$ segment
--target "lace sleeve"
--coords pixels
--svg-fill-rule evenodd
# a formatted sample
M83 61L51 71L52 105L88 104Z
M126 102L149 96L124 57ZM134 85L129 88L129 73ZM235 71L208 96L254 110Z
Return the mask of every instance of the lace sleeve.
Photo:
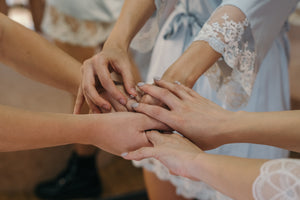
M219 98L229 108L236 109L246 105L250 97L255 79L260 66L275 40L279 37L283 36L287 30L287 25L286 21L297 5L298 0L253 0L249 1L233 0L223 0L219 8L217 8L200 32L196 40L205 40L218 52L222 54L222 60L218 62L207 71L206 75L210 81L211 86L216 90Z
M254 44L250 29L248 20L243 12L237 7L229 5L225 5L220 7L212 14L210 18L205 24L196 37L194 41L201 40L207 41L214 50L222 54L222 58L209 69L205 74L208 78L212 87L216 90L220 99L228 106L233 109L238 108L246 104L251 94L253 84L258 70L255 64L255 60L256 56L253 44Z
M259 200L300 200L300 160L292 159L278 159L276 160L272 160L267 162L261 167L260 174L257 178L253 184L253 193L254 199Z
M153 47L160 28L167 17L171 12L174 8L174 7L177 2L177 0L155 0L156 9L157 9L153 16L151 17L137 34L134 38L131 43L131 48L132 48L142 53L145 53L151 50Z

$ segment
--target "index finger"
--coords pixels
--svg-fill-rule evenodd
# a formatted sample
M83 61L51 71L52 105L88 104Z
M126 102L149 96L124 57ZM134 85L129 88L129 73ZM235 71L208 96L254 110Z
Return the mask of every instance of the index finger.
M110 103L101 97L98 92L96 88L96 79L94 75L94 71L93 71L91 66L83 68L83 74L81 86L83 91L82 92L86 99L90 101L94 104L104 109L109 110L111 109L111 107Z
M84 102L84 96L81 88L79 85L78 92L76 98L74 107L73 114L80 114L80 111Z
M103 61L99 60L96 64L97 66L94 67L94 71L95 70L100 82L102 86L112 97L118 101L123 105L126 105L127 100L126 99L126 98L122 93L116 86L113 81L111 77L111 75L108 68L109 66L107 65L109 65L108 61Z

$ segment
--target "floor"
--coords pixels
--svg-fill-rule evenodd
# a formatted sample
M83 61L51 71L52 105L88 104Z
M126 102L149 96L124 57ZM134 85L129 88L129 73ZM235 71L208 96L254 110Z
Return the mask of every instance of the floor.
M62 147L48 148L44 149L19 152L4 153L0 153L0 200L32 200L36 199L31 192L35 184L40 181L54 176L60 171L65 164L71 152L71 146L64 146ZM72 109L72 98L69 94L35 82L23 77L7 67L0 65L0 104L8 105L33 110L33 111L70 113ZM99 156L98 163L99 169L104 185L104 197L113 196L130 192L144 190L144 185L141 170L132 166L130 162L102 152ZM290 34L291 44L291 64L290 68L291 86L291 98L293 109L300 109L300 92L299 88L300 84L300 58L299 54L300 50L300 26L291 26ZM30 23L30 15L25 15L28 18L26 26L32 27L32 23ZM291 156L300 158L299 154L292 153ZM26 18L18 18L22 21Z

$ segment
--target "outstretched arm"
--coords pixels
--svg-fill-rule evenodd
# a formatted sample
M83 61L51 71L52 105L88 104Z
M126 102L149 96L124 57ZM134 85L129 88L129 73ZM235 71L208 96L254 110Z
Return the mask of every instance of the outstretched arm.
M142 0L138 2L134 0L125 0L121 13L110 35L104 45L102 51L86 61L84 63L82 67L82 72L83 76L75 107L75 113L77 113L80 109L82 101L85 97L90 108L95 112L99 112L100 109L109 110L111 109L111 104L100 96L97 91L96 87L102 87L117 101L124 105L126 104L127 99L117 88L112 77L110 72L113 71L122 76L122 78L127 93L136 97L135 85L139 80L139 74L134 62L133 61L129 51L129 46L131 41L135 35L153 13L155 10L154 0Z
M81 77L79 69L81 64L68 55L34 32L11 20L3 14L0 14L0 62L12 67L19 72L28 77L41 82L51 85L60 89L63 89L75 95L77 94L77 90Z
M161 129L166 128L163 124L142 114L134 113L103 114L101 115L75 115L31 112L5 106L0 106L0 151L13 151L54 146L75 143L90 144L112 153L119 155L121 152L133 150L143 146L149 146L149 143L144 133L145 130L152 129ZM12 21L0 13L0 58L3 63L13 67L17 70L30 78L49 84L76 94L80 78L79 68L80 64L72 58L57 48L52 45L37 34ZM19 35L18 39L14 37L17 32ZM128 121L132 122L128 127Z
M236 112L227 111L216 104L202 97L197 93L191 89L178 83L172 83L162 80L155 80L157 86L146 84L139 84L141 90L159 100L168 106L168 109L154 105L142 104L132 104L135 110L146 114L154 118L163 122L175 130L181 133L190 139L200 147L204 149L211 149L227 143L255 143L275 146L294 151L300 152L300 111L264 112L257 113L240 111Z
M42 113L27 111L6 106L0 106L0 151L5 152L40 148L77 143L94 145L108 152L118 155L126 151L132 151L144 146L151 146L145 135L145 130L152 129L162 129L166 128L163 124L142 114L129 112L104 114L96 115L97 114L83 115L60 114L48 113ZM130 122L130 127L127 123Z
M266 200L273 196L279 196L283 199L289 199L291 196L296 198L300 196L300 192L297 188L300 183L299 178L300 170L299 172L300 161L291 159L280 159L269 161L268 160L243 158L221 155L216 155L204 153L195 145L185 138L176 134L161 134L158 132L153 131L146 133L148 139L153 145L153 147L144 147L138 150L131 152L122 154L125 159L136 160L153 157L163 163L169 170L173 174L186 177L198 181L202 181L206 183L222 193L234 199L241 200L248 200L255 199Z

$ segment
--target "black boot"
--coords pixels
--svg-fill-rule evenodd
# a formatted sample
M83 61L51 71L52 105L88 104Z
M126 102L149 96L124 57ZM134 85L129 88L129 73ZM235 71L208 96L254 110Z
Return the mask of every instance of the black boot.
M98 174L96 165L95 160L95 155L88 157L83 157L79 156L74 152L71 157L65 170L62 171L57 177L52 180L46 181L41 183L37 185L35 189L35 193L38 197L46 199L61 199L84 198L94 198L99 196L102 191L101 186L101 181Z

